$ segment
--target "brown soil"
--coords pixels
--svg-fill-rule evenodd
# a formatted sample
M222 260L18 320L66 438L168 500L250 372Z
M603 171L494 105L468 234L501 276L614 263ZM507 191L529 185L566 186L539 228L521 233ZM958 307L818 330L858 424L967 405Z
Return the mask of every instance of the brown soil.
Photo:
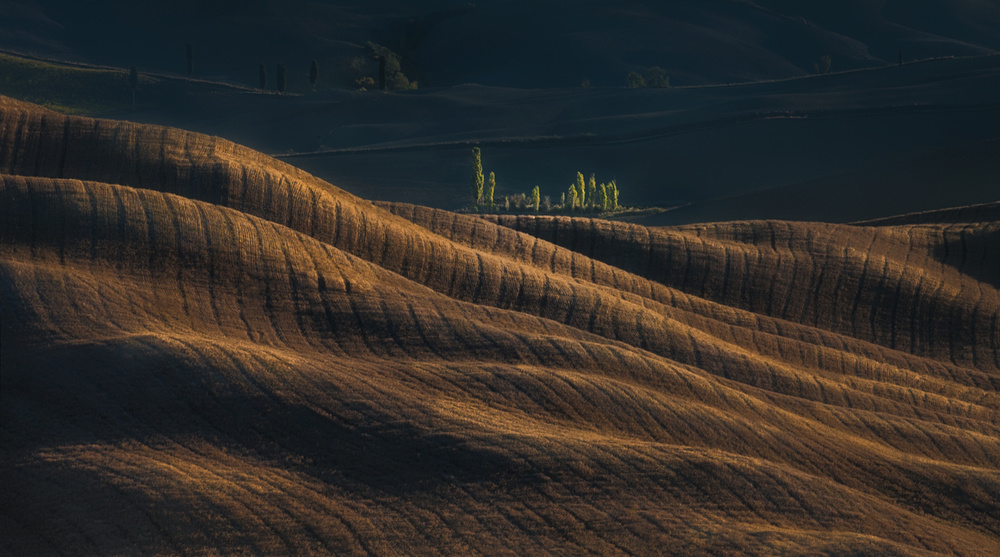
M663 554L997 554L1000 549L1000 225L990 207L860 225L757 221L659 228L581 218L479 217L402 204L372 204L279 161L227 141L168 128L65 116L0 96L0 378L0 554Z

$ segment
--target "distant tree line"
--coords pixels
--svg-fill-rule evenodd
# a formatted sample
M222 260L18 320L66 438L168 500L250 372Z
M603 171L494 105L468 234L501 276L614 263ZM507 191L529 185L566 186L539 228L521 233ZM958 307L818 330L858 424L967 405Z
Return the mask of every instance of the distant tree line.
M288 79L288 75L287 68L284 63L278 62L276 66L275 75L274 87L277 92L282 93L287 89ZM188 77L193 76L194 70L195 49L191 42L185 45L186 65ZM268 88L268 75L265 63L261 61L258 67L258 83L259 89L264 90ZM319 77L319 68L317 60L312 60L309 71L309 79L312 86L312 90L315 92Z
M577 172L575 182L570 184L568 190L560 195L558 204L548 196L541 197L540 187L536 185L529 194L521 193L496 198L496 177L494 172L489 172L488 179L484 178L480 147L473 147L472 154L471 196L472 200L470 209L474 212L527 212L551 214L558 213L568 214L577 213L603 214L620 210L619 199L619 190L615 180L598 183L595 174L591 174L588 181L582 172Z
M352 75L353 83L362 90L375 89L383 90L390 89L416 89L418 85L417 81L410 80L402 71L399 56L388 48L370 41L367 46L367 56L357 57L351 61L348 75ZM273 88L280 93L285 92L288 86L288 70L284 63L278 62L275 70ZM309 66L308 77L312 92L316 91L321 76L318 60L312 60ZM267 90L269 86L269 78L266 64L262 61L258 66L258 89ZM372 66L377 67L377 73L372 73ZM189 75L192 63L189 57ZM191 57L190 44L188 52Z
M274 87L277 92L282 93L286 91L288 84L288 73L287 68L284 63L278 62L276 66ZM313 92L315 92L318 84L320 75L318 62L314 60L310 63L309 75L309 79ZM260 62L258 66L258 88L265 91L268 87L268 74L266 66L264 62Z

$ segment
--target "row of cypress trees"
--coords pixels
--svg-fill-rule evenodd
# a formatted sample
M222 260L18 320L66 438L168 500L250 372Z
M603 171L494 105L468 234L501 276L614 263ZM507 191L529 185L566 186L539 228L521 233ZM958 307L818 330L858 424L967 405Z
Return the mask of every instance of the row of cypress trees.
M275 89L279 92L284 92L287 87L287 69L285 65L279 62L276 68L276 82ZM309 78L313 92L315 92L319 77L319 69L317 60L311 62ZM262 90L267 89L267 72L265 62L260 62L258 69L258 76L259 88Z
M367 46L370 56L378 61L378 80L377 85L380 90L393 89L417 89L417 83L408 79L402 72L398 55L386 47L369 42ZM279 62L276 69L275 80L275 89L279 92L284 92L287 87L287 69L284 64ZM186 47L187 76L193 76L194 70L194 46L187 42ZM312 60L310 65L309 79L315 93L319 78L319 66L317 60ZM261 90L268 89L268 76L265 63L261 62L258 68L258 83ZM371 78L371 84L376 85L375 81Z
M275 82L275 89L279 92L284 92L287 87L287 69L285 65L279 62L276 67ZM188 76L193 76L194 70L194 48L191 43L187 43L185 48L186 54L186 67ZM310 65L309 78L313 91L315 92L319 77L319 66L317 61L313 60ZM267 88L268 80L266 67L263 61L258 66L258 80L259 88L263 90Z
M544 208L546 212L560 211L565 212L586 211L602 213L612 212L619 209L619 191L615 180L598 184L593 173L587 181L581 172L577 172L576 181L570 185L568 191L561 196L559 205L553 205L547 196L542 204L539 185L533 188L528 202L529 197L523 194L505 197L502 208L509 211L512 207L518 209L531 209L537 214ZM497 210L501 208L494 200L496 185L495 172L490 172L487 180L484 176L481 157L481 149L473 146L472 153L471 195L473 200L472 207L474 211L482 210Z
M591 174L589 180L585 180L584 176L581 172L577 172L576 182L570 185L567 193L562 196L562 207L568 207L570 211L581 210L604 212L610 212L619 209L619 191L615 179L607 183L597 183L595 174Z

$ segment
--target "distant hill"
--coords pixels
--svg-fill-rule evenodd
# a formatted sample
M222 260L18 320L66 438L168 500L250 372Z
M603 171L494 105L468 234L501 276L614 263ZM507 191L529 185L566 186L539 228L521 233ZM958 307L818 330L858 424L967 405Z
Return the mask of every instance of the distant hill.
M185 44L196 46L195 75L218 77L254 86L258 62L288 64L291 90L307 90L309 62L319 60L325 87L353 85L350 60L364 54L368 40L389 46L402 56L404 71L425 86L441 87L467 83L512 87L578 87L584 79L596 86L624 86L627 73L662 66L675 85L715 84L795 77L810 74L825 55L831 57L831 71L896 65L900 50L907 61L934 57L979 55L1000 52L1000 4L973 0L863 1L673 1L669 2L588 0L569 2L558 0L527 2L499 0L472 3L461 0L406 2L399 0L329 2L310 0L230 2L221 0L171 2L86 2L52 0L43 3L8 1L0 28L0 48L23 50L75 60L186 73Z
M884 68L737 85L650 89L603 88L519 89L471 85L392 92L333 90L284 95L226 83L143 71L134 112L125 68L78 66L0 55L0 72L13 79L0 84L0 92L61 109L184 128L230 139L282 158L361 197L455 209L468 205L469 148L480 145L488 171L496 171L499 196L540 189L556 201L578 171L619 182L623 205L677 208L643 223L653 225L768 218L846 222L997 200L1000 105L993 91L1000 89L1000 55L940 59Z
M0 554L577 554L581 553L979 555L1000 553L1000 241L1000 223L987 211L955 211L950 217L857 225L757 220L660 228L571 217L479 217L401 203L373 204L279 160L219 138L159 126L68 116L0 96Z

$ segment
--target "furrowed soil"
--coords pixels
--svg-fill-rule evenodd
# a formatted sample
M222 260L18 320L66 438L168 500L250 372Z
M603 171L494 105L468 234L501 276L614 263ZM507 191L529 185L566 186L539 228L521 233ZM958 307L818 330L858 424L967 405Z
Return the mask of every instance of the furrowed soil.
M278 160L218 138L163 127L69 116L0 96L0 441L0 554L755 554L992 555L1000 547L1000 203L849 225L769 220L654 227L584 218L474 216L400 203L373 204Z

